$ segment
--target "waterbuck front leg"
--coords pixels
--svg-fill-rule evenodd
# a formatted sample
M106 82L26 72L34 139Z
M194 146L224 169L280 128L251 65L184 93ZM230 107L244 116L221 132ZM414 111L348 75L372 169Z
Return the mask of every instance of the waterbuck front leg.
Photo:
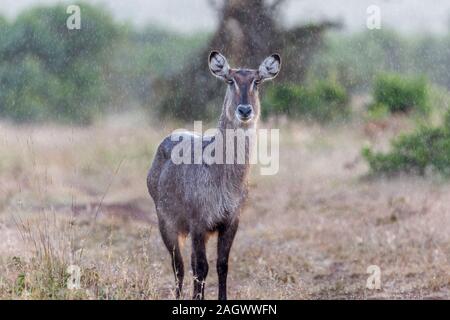
M229 255L230 251L236 232L238 228L238 221L237 219L230 224L222 226L219 230L218 238L217 267L219 285L218 296L218 300L227 300L227 285L228 263Z
M209 268L206 255L206 233L202 232L192 232L192 251L191 262L193 271L194 279L193 299L198 300L204 300L204 290L205 282L208 272Z

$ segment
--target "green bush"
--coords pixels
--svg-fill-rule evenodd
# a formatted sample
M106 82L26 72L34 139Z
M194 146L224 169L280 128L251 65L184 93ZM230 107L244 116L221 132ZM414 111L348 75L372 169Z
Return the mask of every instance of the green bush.
M439 173L445 176L450 176L450 112L448 112L445 118L444 125L435 128L429 127L421 127L411 134L405 134L400 136L393 141L391 151L387 153L374 152L371 148L364 148L362 152L363 157L368 161L372 174L385 174L390 175L402 172L423 175L429 170Z
M66 6L38 7L24 12L13 22L9 24L0 19L1 42L0 47L0 115L18 122L46 120L71 121L83 124L91 121L101 106L105 105L108 100L108 91L106 77L111 44L119 35L117 27L110 16L99 9L86 4L79 4L82 12L81 30L68 30L66 26Z
M384 104L380 103L375 103L369 106L368 114L367 114L369 119L375 120L379 119L383 119L387 118L390 114L390 112L389 107Z
M349 112L348 105L348 93L339 84L328 81L321 81L310 87L304 87L292 84L286 84L276 85L269 88L263 99L262 106L262 116L265 117L284 114L289 116L322 122L325 122L348 116Z
M417 78L402 76L395 74L382 74L377 77L374 84L374 90L373 94L374 98L374 104L369 107L369 109L382 105L386 106L391 113L406 112L413 110L426 114L428 113L428 96L426 80L422 77L415 77Z
M17 120L42 120L49 116L53 116L58 110L52 110L53 107L64 104L64 90L63 85L58 78L47 71L42 65L40 60L31 56L27 56L15 65L3 64L0 67L0 82L1 86L0 95L1 106L0 111L1 116L8 117Z

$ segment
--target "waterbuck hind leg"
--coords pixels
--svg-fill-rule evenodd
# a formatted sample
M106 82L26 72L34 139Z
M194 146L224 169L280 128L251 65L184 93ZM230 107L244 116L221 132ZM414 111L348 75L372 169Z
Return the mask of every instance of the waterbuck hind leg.
M183 261L179 246L177 245L173 251L172 254L172 265L175 277L176 285L176 299L180 299L182 291L184 276L184 268Z
M194 278L193 295L193 300L204 300L204 292L205 282L208 272L209 268L206 255L206 233L192 233L192 266Z
M184 276L184 268L183 259L181 254L179 242L178 238L178 234L174 232L170 232L164 225L165 224L160 222L159 225L161 234L163 241L169 252L171 256L171 261L175 279L176 289L176 298L180 299L182 291Z
M238 227L238 222L237 220L230 225L224 226L219 229L218 239L217 256L217 262L218 284L218 300L227 300L227 285L228 263L229 255L233 241L237 231Z

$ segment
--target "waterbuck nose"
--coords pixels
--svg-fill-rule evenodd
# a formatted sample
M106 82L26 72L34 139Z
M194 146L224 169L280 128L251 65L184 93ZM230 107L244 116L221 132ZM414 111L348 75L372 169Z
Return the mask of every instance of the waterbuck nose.
M252 111L252 106L247 104L248 105L238 105L237 110L239 115L244 118L248 118L251 115Z

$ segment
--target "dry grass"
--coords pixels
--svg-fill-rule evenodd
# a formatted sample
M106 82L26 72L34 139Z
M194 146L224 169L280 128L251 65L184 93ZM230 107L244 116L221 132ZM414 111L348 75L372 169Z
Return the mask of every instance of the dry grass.
M414 298L450 298L450 184L437 180L414 177L400 177L389 180L369 180L363 177L367 168L358 155L362 145L370 140L382 146L396 132L408 126L397 122L373 136L374 127L356 121L345 125L327 128L281 122L280 171L276 176L259 176L257 169L252 172L250 202L241 219L241 224L230 258L229 296L233 299ZM158 299L173 298L173 279L169 259L156 228L153 204L147 193L145 179L157 141L176 126L158 127L143 124L140 119L122 119L104 122L89 128L76 128L49 126L14 127L3 123L0 127L0 299ZM206 293L208 298L216 298L215 239L208 244L210 267ZM374 264L381 268L382 289L375 291L365 289L368 266ZM81 267L81 290L66 289L68 276L67 267L73 263ZM184 296L189 299L191 287L187 276ZM185 249L185 265L189 266L189 244Z

